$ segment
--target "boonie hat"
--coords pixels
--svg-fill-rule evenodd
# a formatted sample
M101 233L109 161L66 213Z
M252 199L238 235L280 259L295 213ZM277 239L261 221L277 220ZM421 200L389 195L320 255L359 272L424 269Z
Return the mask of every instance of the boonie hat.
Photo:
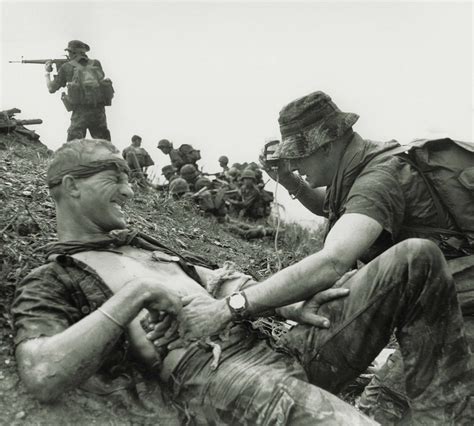
M279 117L279 122L282 141L277 147L275 153L276 157L282 159L293 159L307 157L324 145L342 136L355 124L359 117L358 114L342 112L326 93L318 91L295 100L282 108Z
M67 47L63 50L70 51L80 49L84 49L87 53L90 49L89 45L79 40L70 40Z

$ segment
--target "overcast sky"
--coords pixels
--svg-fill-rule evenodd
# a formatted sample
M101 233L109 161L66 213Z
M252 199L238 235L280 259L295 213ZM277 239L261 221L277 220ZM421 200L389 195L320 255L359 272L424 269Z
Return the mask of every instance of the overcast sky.
M296 98L316 90L326 91L342 110L358 113L361 117L355 128L363 137L379 140L396 139L403 143L415 138L445 136L472 141L472 84L472 2L301 2L182 2L140 1L51 2L2 0L1 5L1 84L0 109L19 107L23 112L20 118L43 118L44 124L36 127L42 141L54 150L65 141L69 117L61 102L59 93L49 95L44 83L44 68L40 65L7 64L9 59L61 57L69 39L79 39L91 45L90 57L101 61L107 76L113 80L116 93L112 106L106 109L113 142L120 148L127 146L133 133L143 136L143 144L160 168L168 161L156 148L158 139L167 138L176 144L190 143L201 150L205 172L218 171L217 157L227 154L232 162L255 161L266 138L279 135L277 117L282 106ZM313 216L279 190L279 201L286 206L288 218L307 220Z

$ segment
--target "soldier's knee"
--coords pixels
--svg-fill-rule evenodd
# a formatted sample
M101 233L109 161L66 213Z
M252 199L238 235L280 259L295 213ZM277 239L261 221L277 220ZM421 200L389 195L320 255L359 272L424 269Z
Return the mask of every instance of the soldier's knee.
M438 246L433 242L429 240L420 238L412 238L403 241L400 244L405 252L409 255L409 257L423 258L429 261L438 261L442 258L444 261L444 257Z

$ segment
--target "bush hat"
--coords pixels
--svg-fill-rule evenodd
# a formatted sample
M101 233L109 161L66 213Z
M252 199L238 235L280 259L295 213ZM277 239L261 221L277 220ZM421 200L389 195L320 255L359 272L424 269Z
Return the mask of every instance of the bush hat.
M88 52L90 49L89 45L79 40L73 40L69 41L67 48L63 49L67 51L72 51L80 49L85 50L83 51Z
M275 154L276 157L282 159L293 159L307 157L324 145L342 136L355 124L359 117L358 114L342 112L326 93L318 91L295 100L282 108L279 115L279 122L282 141L277 147Z

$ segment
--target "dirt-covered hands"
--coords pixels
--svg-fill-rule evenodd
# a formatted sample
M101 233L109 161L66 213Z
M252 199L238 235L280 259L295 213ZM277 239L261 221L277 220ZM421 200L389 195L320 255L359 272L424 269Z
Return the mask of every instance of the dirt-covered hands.
M195 294L197 295L186 296L181 299L183 306L178 316L179 324L179 329L181 337L186 341L191 341L218 334L231 321L232 317L231 312L227 304L225 299L215 299L210 296L203 294Z

